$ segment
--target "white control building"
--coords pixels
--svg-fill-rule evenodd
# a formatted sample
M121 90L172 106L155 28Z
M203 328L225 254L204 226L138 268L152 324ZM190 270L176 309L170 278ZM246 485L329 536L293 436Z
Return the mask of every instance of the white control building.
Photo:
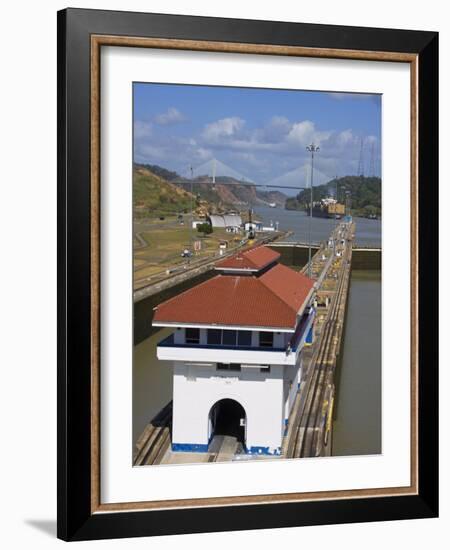
M246 453L280 455L282 442L291 409L300 384L302 364L302 349L313 339L314 319L314 281L278 262L280 255L267 247L260 246L226 259L217 265L218 275L159 305L155 310L153 326L174 327L174 332L156 346L158 359L171 361L173 365L173 406L172 451L207 451L215 435L230 435L237 438Z

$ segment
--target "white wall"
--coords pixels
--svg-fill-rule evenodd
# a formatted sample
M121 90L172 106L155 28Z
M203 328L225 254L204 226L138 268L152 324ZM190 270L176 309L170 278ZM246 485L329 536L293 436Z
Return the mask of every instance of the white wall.
M52 550L63 546L55 539L56 493L56 251L56 10L71 4L67 1L55 0L39 3L25 0L19 3L5 3L2 12L2 99L0 103L2 130L0 137L2 154L1 179L10 183L1 187L2 211L0 218L4 267L0 273L2 313L2 325L6 335L0 347L0 363L3 368L2 397L0 401L3 441L7 443L1 458L0 479L2 489L1 512L3 521L2 538L4 546L10 550L31 547L35 550ZM333 550L377 550L401 545L409 550L423 550L431 545L444 548L449 536L450 514L450 471L446 466L450 452L450 402L444 393L450 385L450 370L444 367L441 373L441 465L441 519L327 526L160 537L83 543L83 549L133 549L177 550L182 543L184 550L213 548L220 550L233 546L263 548L298 547L316 546L318 539L332 543ZM350 25L440 30L440 55L441 117L444 122L450 120L450 104L445 99L450 96L450 36L447 4L438 0L401 2L381 0L369 5L359 0L308 2L298 3L287 0L264 2L229 0L224 4L201 0L154 0L150 3L137 0L78 0L73 4L78 7L174 13ZM441 168L441 228L444 233L450 233L450 217L445 215L446 205L450 203L450 171L448 162L443 162ZM445 346L449 328L446 312L450 307L449 286L443 284L441 294L441 341ZM24 343L24 311L18 304L18 296L26 288L27 292L29 329ZM441 280L445 281L450 268L449 258L444 249L446 239L441 239ZM446 159L450 144L446 124L441 124L441 158ZM25 169L30 177L18 178ZM31 425L40 429L28 429Z
M285 403L285 419L288 419L297 394L298 389L298 385L300 381L302 366L302 357L300 353L297 365L291 366L286 366L284 371L285 389L285 393L284 397Z
M209 439L208 426L209 413L213 405L221 399L229 398L238 401L246 411L246 446L277 448L281 446L284 419L283 382L283 366L272 365L270 373L260 372L259 368L251 367L232 372L217 371L215 366L197 366L175 363L174 368L173 399L173 443L184 444L207 444Z

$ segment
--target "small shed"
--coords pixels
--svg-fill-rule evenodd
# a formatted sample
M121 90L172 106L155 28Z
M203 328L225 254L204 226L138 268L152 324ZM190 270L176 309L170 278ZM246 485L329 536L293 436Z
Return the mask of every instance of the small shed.
M226 229L228 227L235 227L239 228L242 224L242 219L240 215L236 214L212 214L208 216L208 220L211 224L213 228L222 228Z

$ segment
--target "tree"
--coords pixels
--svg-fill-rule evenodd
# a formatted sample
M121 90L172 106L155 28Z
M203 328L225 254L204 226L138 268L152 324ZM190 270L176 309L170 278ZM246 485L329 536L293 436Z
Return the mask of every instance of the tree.
M372 216L376 216L378 213L378 208L372 205L365 205L363 209L364 215L367 217Z
M203 233L204 238L207 235L211 234L213 231L212 225L206 222L202 223L197 225L197 230L199 233Z

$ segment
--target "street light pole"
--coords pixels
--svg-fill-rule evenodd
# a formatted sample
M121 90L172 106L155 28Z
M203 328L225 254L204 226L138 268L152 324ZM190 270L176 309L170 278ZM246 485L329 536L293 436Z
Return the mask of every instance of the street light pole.
M191 190L190 188L191 194L191 212L190 231L190 252L193 253L193 223L194 219L193 212L193 168L191 164L190 168L191 182ZM190 259L188 256L188 263L190 263Z
M309 241L308 264L308 275L311 279L311 241L312 221L313 199L313 182L314 160L314 154L320 151L320 148L313 143L305 148L311 155L311 167L310 190L310 206L309 229Z
M336 202L335 204L334 221L334 226L333 247L333 255L337 254L336 253L336 244L337 224L337 214L338 196L338 177L336 174L335 179L335 198Z

